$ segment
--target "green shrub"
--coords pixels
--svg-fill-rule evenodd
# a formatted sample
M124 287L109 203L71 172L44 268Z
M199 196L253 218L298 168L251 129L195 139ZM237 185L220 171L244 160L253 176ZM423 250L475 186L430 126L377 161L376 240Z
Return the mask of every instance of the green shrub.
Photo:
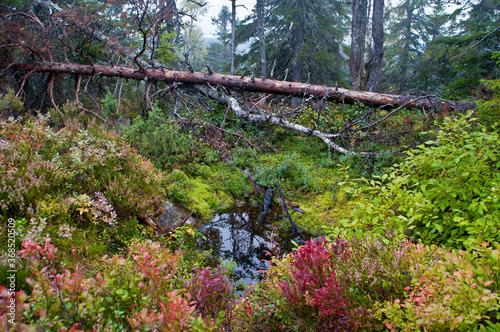
M23 104L21 100L17 97L15 95L14 91L10 90L4 95L0 96L0 117L6 119L10 116L18 116L21 112L23 108Z
M474 120L469 113L455 120L448 118L444 122L434 141L429 141L408 153L408 158L390 173L367 182L367 191L373 196L358 203L359 207L352 220L344 220L343 227L348 232L372 232L383 235L387 229L420 239L425 243L443 244L454 247L469 248L477 243L500 240L500 196L498 192L500 183L500 138L497 131L489 131L482 125L474 126Z
M103 98L100 102L104 117L108 119L111 119L115 117L117 112L118 106L118 102L110 91L108 87L106 87L106 93L105 98Z
M480 120L486 124L490 125L500 121L500 80L482 80L481 82L486 89L492 94L491 98L487 100L479 100L475 103L477 103L477 114ZM492 59L500 59L500 52L493 52ZM497 61L497 65L500 65L500 61Z
M390 236L383 241L378 238L367 236L361 239L353 238L349 243L350 250L348 259L342 260L335 260L337 278L355 303L357 307L369 308L378 301L390 300L403 297L404 289L410 284L411 276L408 272L408 268L411 263L409 259L409 243L405 241L398 241L394 238Z
M156 107L153 111L149 112L146 117L139 116L134 119L132 124L128 127L121 127L122 131L125 136L137 150L137 151L151 160L158 168L169 169L174 162L184 167L188 171L193 168L189 164L202 163L209 163L218 161L218 152L210 150L207 144L203 143L193 132L182 132L179 126L168 119L165 113Z
M385 302L379 307L377 315L381 318L390 331L412 331L424 329L426 331L470 331L476 328L494 325L500 320L498 289L485 273L498 265L491 265L485 264L485 259L475 260L483 255L477 252L449 251L441 247L419 245L413 246L409 256L411 263L408 267L408 271L413 277L411 285L405 288L407 293L404 298ZM494 252L498 260L499 250ZM496 273L498 278L498 267Z

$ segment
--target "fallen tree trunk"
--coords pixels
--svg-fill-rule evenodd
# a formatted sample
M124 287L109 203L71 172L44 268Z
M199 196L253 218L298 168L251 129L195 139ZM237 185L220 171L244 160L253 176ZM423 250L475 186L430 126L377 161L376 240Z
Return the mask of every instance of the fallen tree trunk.
M47 62L45 63L0 63L0 68L10 68L16 70L27 70L35 72L77 74L75 75L113 77L138 80L149 80L162 81L170 83L181 83L193 85L202 84L209 84L215 86L223 86L227 88L255 92L260 92L308 98L310 97L323 98L327 100L348 103L355 103L359 102L373 106L392 107L404 106L409 107L416 107L427 110L439 110L443 109L464 111L475 108L475 103L468 103L448 101L435 97L424 97L397 95L360 91L356 91L335 87L329 87L296 82L279 81L270 79L266 79L243 77L213 73L191 72L149 68L136 69L129 67L94 65L86 65L56 62Z

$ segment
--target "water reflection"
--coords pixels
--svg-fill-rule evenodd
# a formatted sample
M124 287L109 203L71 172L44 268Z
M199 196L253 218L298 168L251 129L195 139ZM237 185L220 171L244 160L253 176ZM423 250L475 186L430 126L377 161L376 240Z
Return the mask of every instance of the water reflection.
M281 211L271 210L261 222L258 217L261 209L250 206L245 206L239 209L225 211L215 216L210 223L203 226L199 231L205 235L206 239L199 239L198 244L202 250L212 249L213 254L212 258L215 265L220 261L234 261L237 265L234 272L246 285L259 280L261 274L257 271L265 270L269 265L268 261L272 255L283 255L293 250L292 240L300 244L306 235L294 233L291 229L285 229L279 226L282 216Z

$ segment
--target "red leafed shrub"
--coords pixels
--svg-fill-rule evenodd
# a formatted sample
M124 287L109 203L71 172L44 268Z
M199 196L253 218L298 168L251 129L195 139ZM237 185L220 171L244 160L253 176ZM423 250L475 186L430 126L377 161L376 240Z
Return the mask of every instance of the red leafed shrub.
M333 256L338 260L343 260L349 256L349 248L346 241L337 239L335 243L330 243L324 239L319 239L314 241L309 241L295 252L291 254L290 263L289 279L281 282L279 286L283 296L288 300L287 305L291 307L293 315L299 323L309 327L313 326L315 330L328 331L341 331L349 329L350 322L349 311L353 304L340 286L336 276Z
M219 266L218 265L215 271L208 268L201 269L197 268L193 268L195 272L187 286L187 288L196 304L196 309L205 317L216 319L218 318L221 312L229 313L234 304L234 296L232 284L229 279L224 273L228 273Z
M130 325L133 330L162 329L166 329L170 331L182 331L187 330L192 319L191 315L194 310L194 307L190 306L187 300L178 295L176 290L167 295L166 303L160 302L160 310L148 310L144 308L138 313L134 313L131 318L127 318Z

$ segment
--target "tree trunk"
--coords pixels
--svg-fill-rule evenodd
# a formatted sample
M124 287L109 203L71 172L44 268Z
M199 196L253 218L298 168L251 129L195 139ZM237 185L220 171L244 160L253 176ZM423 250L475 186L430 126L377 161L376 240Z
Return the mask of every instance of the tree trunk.
M399 93L403 93L406 89L407 77L407 72L409 57L409 52L411 37L411 29L413 17L413 6L409 0L405 3L407 17L406 18L406 24L404 33L405 35L405 42L401 56L400 75L399 90L398 88Z
M384 4L384 0L373 0L372 32L372 46L370 50L369 62L367 68L366 74L368 78L366 86L366 91L379 92L380 88L382 71L382 62L384 51L383 47L384 41L383 18Z
M339 101L345 103L363 103L375 106L395 107L404 106L438 110L442 108L462 110L475 109L475 103L457 103L432 97L404 96L371 92L354 91L336 87L329 87L297 82L278 81L276 80L234 76L214 73L189 72L150 68L140 70L128 67L95 65L86 65L56 62L50 62L38 64L32 63L5 63L0 63L0 69L8 69L52 73L72 74L90 76L118 77L127 79L142 80L148 79L170 83L199 84L207 84L246 91L261 92L302 97L313 97L324 98L331 101Z
M352 88L355 90L360 90L361 82L363 72L365 45L366 28L367 24L367 0L353 0L352 5L352 16L351 39L351 51L349 65L350 72L352 83Z
M301 52L302 52L304 42L305 6L305 0L297 0L297 10L295 10L294 24L294 28L293 32L294 36L294 40L292 60L292 82L302 82L302 68L303 68ZM299 103L298 98L292 98L292 107L297 107Z
M264 79L266 78L266 54L265 41L264 18L264 0L257 0L256 6L257 12L258 35L259 41L260 52L261 74L261 78Z
M235 74L235 45L235 36L236 16L236 0L231 0L232 6L232 10L231 31L231 59L230 70L230 74L233 75Z

